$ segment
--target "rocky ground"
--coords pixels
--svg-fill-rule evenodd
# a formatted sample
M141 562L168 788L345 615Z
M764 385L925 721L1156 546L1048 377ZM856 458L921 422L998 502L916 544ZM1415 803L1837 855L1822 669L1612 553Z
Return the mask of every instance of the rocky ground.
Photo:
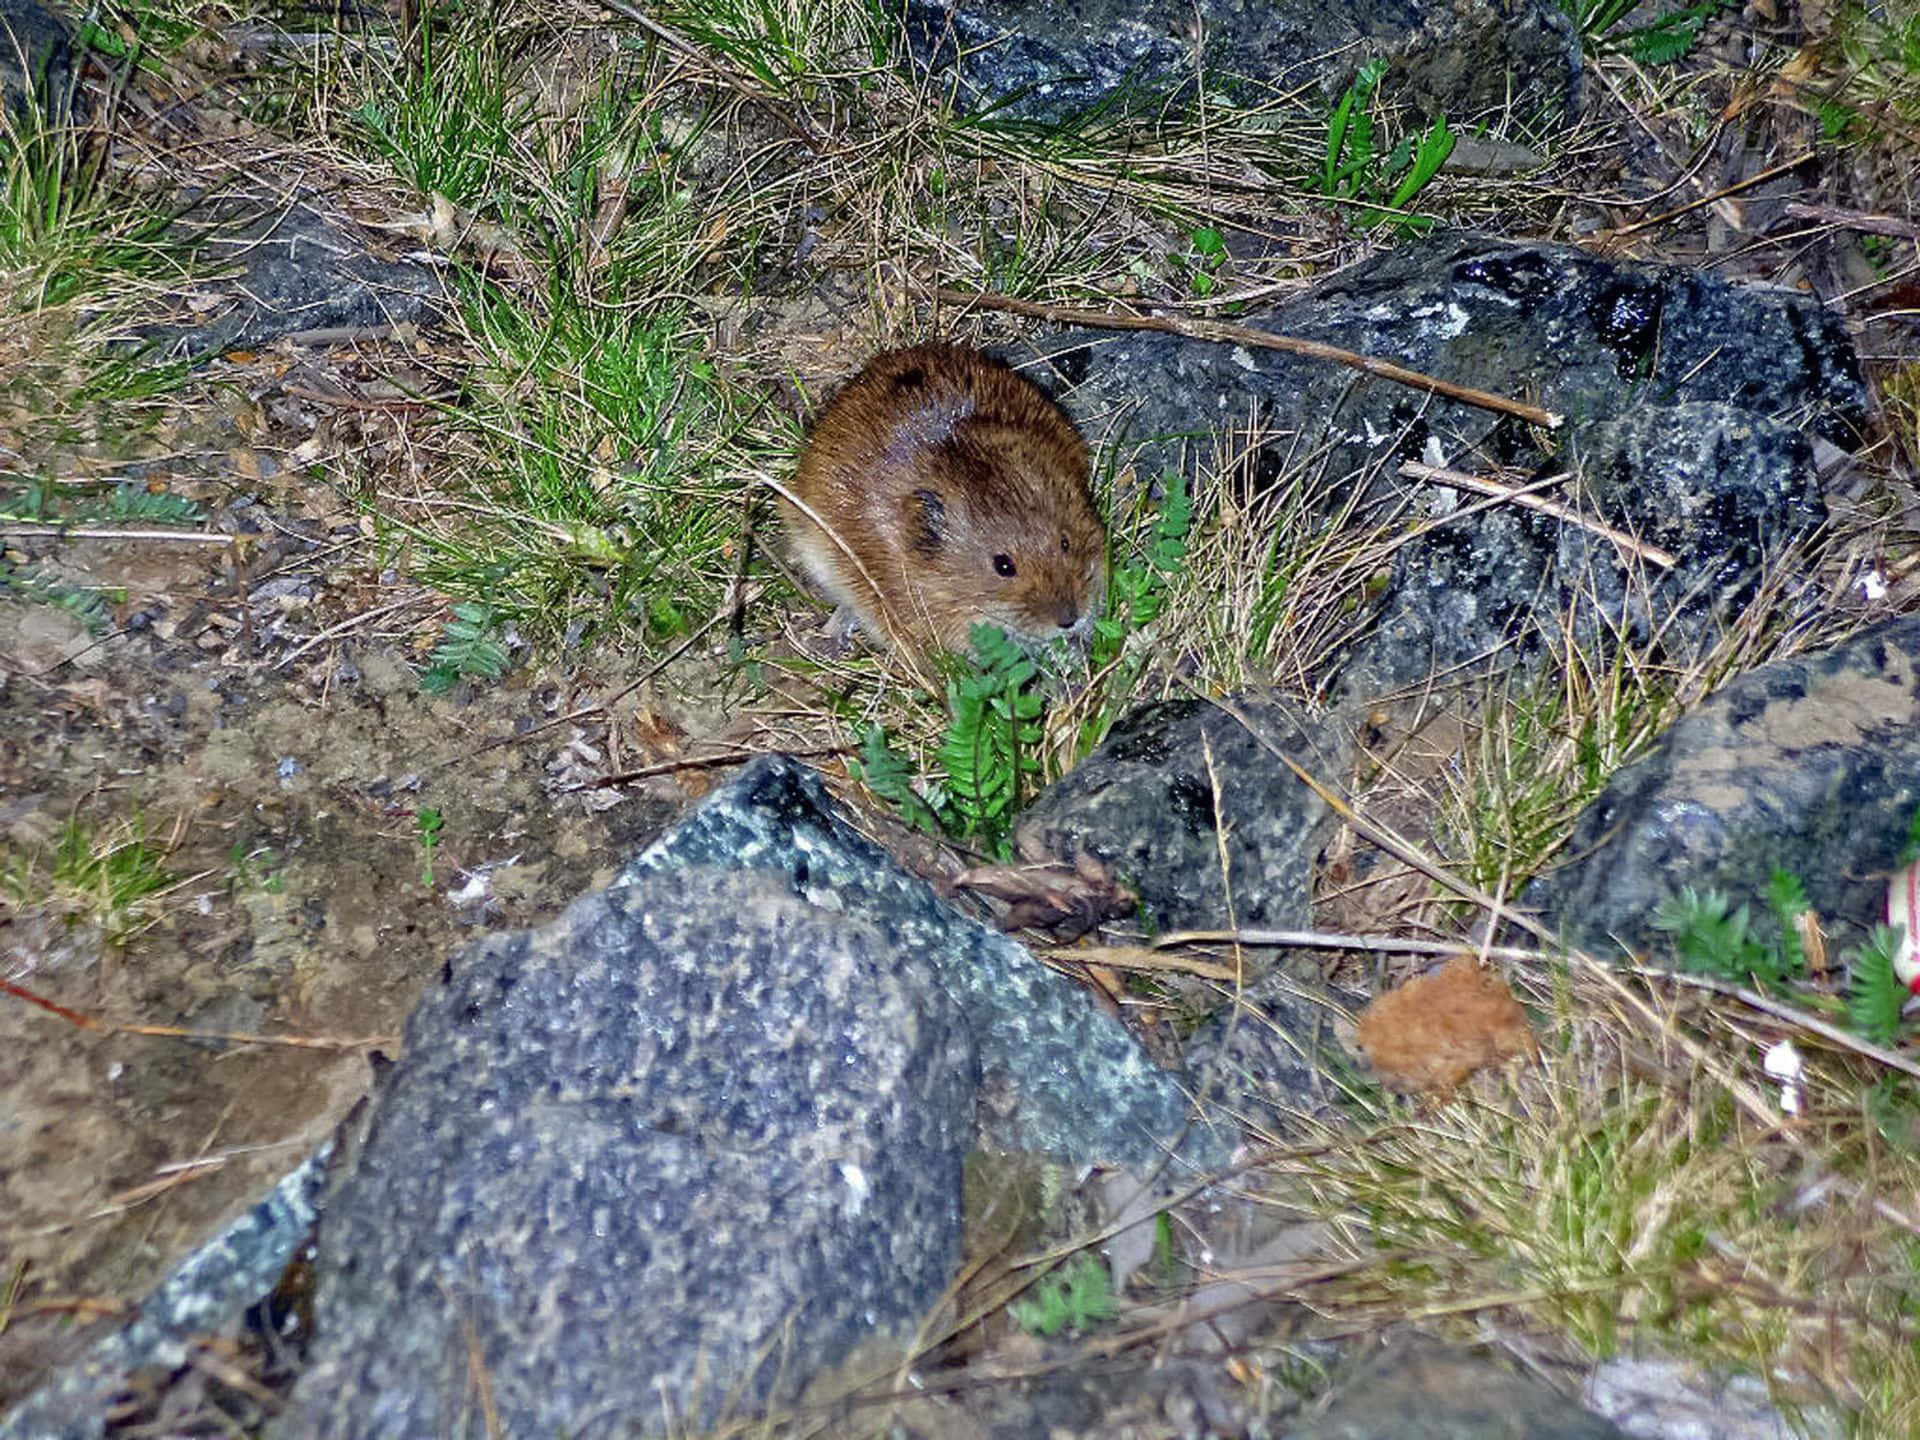
M469 502L447 478L476 454L444 424L473 386L472 333L434 309L435 275L453 259L527 285L534 246L466 213L447 221L421 191L318 143L312 110L269 103L276 74L316 86L283 37L320 32L196 10L131 83L97 46L86 91L170 163L119 156L129 193L186 192L196 173L246 199L231 215L199 211L188 279L147 276L93 311L7 284L0 365L0 728L0 1068L0 1411L120 1321L186 1252L244 1212L357 1104L421 994L466 941L552 919L755 752L799 749L843 782L858 706L792 642L815 618L751 548L757 523L744 503L716 582L678 628L504 625L511 669L434 695L420 684L467 588L436 582L412 527ZM1620 253L1814 290L1846 318L1866 363L1873 404L1860 473L1893 611L1906 604L1914 494L1914 116L1873 99L1874 142L1821 147L1816 90L1848 67L1828 18L1755 7L1718 16L1686 64L1635 90L1650 62L1613 62L1588 74L1590 124L1520 201L1486 202L1497 168L1462 179L1467 222L1608 244ZM757 451L732 462L732 485L791 445L804 399L880 339L935 322L929 279L954 280L916 249L889 291L885 203L855 186L736 233L718 208L704 218L703 244L767 249L790 274L752 303L716 284L690 307L707 325L702 354L751 397ZM1134 1391L1087 1369L1041 1400L1007 1401L1007 1425L1055 1423L1055 1433L1203 1433L1224 1414L1205 1378ZM1235 235L1247 258L1235 284L1288 290L1388 242L1306 206ZM205 1433L207 1388L275 1404L272 1359L213 1348L124 1407L155 1433ZM118 335L168 336L186 376L162 395L89 399L97 316ZM736 101L772 83L676 31L663 52L672 83ZM871 136L798 87L778 124L756 102L736 136L823 128L852 172ZM115 490L187 502L178 525L91 512L54 534L29 511ZM1128 214L1123 242L1154 235L1149 290L1182 271L1167 250L1194 226ZM546 72L557 90L605 37L592 28ZM316 287L287 279L343 245L349 256ZM915 1433L987 1433L965 1428L930 1400ZM921 869L949 875L963 862L917 844ZM1347 903L1331 870L1320 878L1323 919ZM1542 1346L1536 1373L1562 1381L1567 1353ZM1333 1415L1313 1435L1386 1433ZM575 534L584 571L600 577L591 540ZM54 594L101 596L95 608L44 602ZM1659 210L1691 206L1670 224L1636 228ZM1047 169L1020 172L1035 204Z

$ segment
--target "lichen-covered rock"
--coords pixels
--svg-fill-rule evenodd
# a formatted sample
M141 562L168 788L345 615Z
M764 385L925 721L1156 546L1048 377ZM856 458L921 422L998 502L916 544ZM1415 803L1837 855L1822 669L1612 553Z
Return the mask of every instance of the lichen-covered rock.
M1809 441L1798 428L1725 402L1700 401L1651 407L1573 426L1570 443L1579 480L1562 497L1587 515L1673 556L1671 568L1646 562L1592 530L1517 507L1495 508L1440 526L1397 548L1375 625L1347 655L1337 693L1358 701L1470 665L1581 653L1604 656L1621 637L1646 647L1658 636L1670 661L1683 665L1720 637L1726 620L1740 613L1789 547L1809 543L1827 515ZM1442 513L1459 508L1457 497L1446 496Z
M1920 806L1920 616L1883 623L1829 652L1769 663L1730 682L1664 733L1652 753L1620 771L1580 816L1568 846L1575 861L1536 884L1527 899L1541 906L1566 939L1604 956L1653 944L1655 907L1683 886L1720 889L1737 904L1753 904L1756 930L1771 924L1763 899L1776 867L1797 876L1828 931L1854 943L1882 916L1885 884Z
M1333 738L1336 729L1274 692L1247 692L1220 704L1186 698L1152 704L1122 719L1095 752L1028 806L1017 826L1019 848L1026 855L1094 856L1134 889L1151 924L1164 929L1240 926L1303 929L1309 921L1312 867L1332 817L1325 803L1274 754L1271 745L1323 779L1341 774L1343 759ZM1259 729L1256 735L1222 705L1230 706Z
M1543 0L1469 0L1443 5L1421 0L1383 0L1334 8L1288 0L1137 0L1137 4L1099 0L908 0L905 15L908 44L916 69L954 90L962 107L1054 123L1103 107L1152 109L1193 96L1197 74L1204 74L1210 98L1251 103L1310 82L1331 98L1369 57L1388 60L1386 91L1429 115L1444 113L1457 121L1492 110L1514 110L1531 118L1570 119L1578 109L1582 77L1578 34L1561 9Z
M382 1091L357 1161L325 1209L318 1239L314 1356L276 1433L284 1438L472 1434L573 1434L593 1416L622 1427L705 1426L729 1408L790 1396L813 1372L873 1336L905 1338L943 1291L958 1257L961 1158L970 1140L975 1058L966 1019L917 960L864 921L807 903L773 875L683 865L579 900L551 926L478 944L409 1021L406 1055Z
M1810 539L1825 515L1808 432L1846 446L1865 416L1866 394L1852 345L1840 321L1805 294L1736 285L1695 271L1603 259L1571 248L1448 234L1398 248L1243 323L1391 360L1442 379L1533 401L1568 418L1551 443L1520 421L1301 357L1152 333L1071 332L1048 341L1032 370L1057 384L1070 411L1124 415L1128 457L1143 476L1197 461L1184 437L1230 430L1249 459L1235 483L1256 499L1298 454L1324 454L1322 491L1307 500L1330 515L1350 502L1349 525L1419 522L1423 532L1398 544L1373 628L1342 660L1337 695L1360 702L1465 666L1503 666L1576 645L1591 652L1611 635L1659 636L1681 657L1695 652L1749 596L1763 558ZM1403 459L1482 470L1490 460L1529 473L1571 472L1551 498L1675 554L1668 570L1586 527L1515 506L1474 507L1455 490L1398 474Z
M719 864L773 872L809 903L849 914L877 927L902 954L918 957L971 1019L984 1080L996 1100L979 1115L983 1136L1002 1148L1039 1151L1069 1164L1159 1165L1188 1124L1188 1103L1176 1080L1153 1065L1120 1024L1093 1008L1077 985L1041 964L1015 942L951 911L927 886L837 817L816 774L783 757L764 757L626 867L618 884L691 865ZM1205 1167L1223 1161L1231 1142L1196 1128L1179 1142L1184 1161Z
M33 0L0 0L0 114L19 122L28 115L30 106L49 122L61 123L82 98L74 83L72 34L67 23L58 12ZM15 143L12 133L5 140L9 146Z
M1335 1015L1358 1004L1356 996L1325 997L1340 1004L1337 1008L1316 997L1311 986L1282 966L1263 976L1250 964L1250 982L1232 1002L1223 1004L1189 1036L1182 1048L1182 1059L1203 1102L1236 1116L1251 1136L1270 1143L1300 1138L1303 1120L1320 1115L1339 1099L1344 1053L1333 1024Z
M152 327L145 337L163 352L197 359L235 347L257 347L294 333L412 323L428 317L442 294L433 270L413 261L374 254L363 232L304 203L288 206L279 197L241 197L214 202L177 228L176 238L191 248L201 262L218 270L236 264L242 268L229 279L204 281L199 288L211 294L225 289L224 301L191 325Z

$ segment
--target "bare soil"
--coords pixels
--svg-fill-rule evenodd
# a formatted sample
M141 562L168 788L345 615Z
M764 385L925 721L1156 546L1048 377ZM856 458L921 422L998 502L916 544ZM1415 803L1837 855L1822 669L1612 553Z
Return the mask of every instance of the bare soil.
M324 1138L368 1087L374 1051L394 1052L412 1002L460 945L484 930L532 925L596 884L687 804L702 772L604 790L591 777L681 752L683 710L650 682L594 714L641 670L639 660L609 652L438 698L423 693L413 664L445 617L441 602L388 576L356 517L325 485L294 480L262 485L303 438L262 420L257 446L180 447L169 457L127 458L260 538L221 547L149 541L11 542L76 581L125 588L103 639L61 609L0 600L0 862L17 887L0 898L0 976L98 1022L284 1038L296 1043L245 1043L88 1030L10 995L0 1006L0 1312L0 1408L29 1388L43 1366L128 1310L179 1258L245 1209ZM49 881L56 850L69 821L80 821L99 847L142 831L170 878L136 932L112 944L93 908ZM431 856L419 837L422 808L444 817Z

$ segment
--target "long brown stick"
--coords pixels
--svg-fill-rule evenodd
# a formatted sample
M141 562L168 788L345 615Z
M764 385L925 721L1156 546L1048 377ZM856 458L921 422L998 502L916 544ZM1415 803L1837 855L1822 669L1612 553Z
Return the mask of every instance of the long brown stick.
M1175 319L1160 316L1123 314L1042 303L1001 295L937 288L936 297L950 304L979 306L1067 325L1173 334L1214 343L1236 344L1285 352L1339 364L1388 381L1516 417L1548 429L1558 429L1565 417L1544 408L1450 382L1380 359L1319 342L1216 321Z
M389 1046L396 1043L395 1037L376 1036L354 1039L295 1036L276 1036L245 1033L189 1030L184 1027L132 1024L109 1021L68 1008L15 983L0 979L0 994L10 995L51 1013L79 1028L100 1033L257 1045L270 1045L315 1049L340 1050Z
M1795 169L1815 158L1817 152L1807 151L1740 181L1661 213L1612 231L1609 238L1623 237L1666 222L1766 182Z

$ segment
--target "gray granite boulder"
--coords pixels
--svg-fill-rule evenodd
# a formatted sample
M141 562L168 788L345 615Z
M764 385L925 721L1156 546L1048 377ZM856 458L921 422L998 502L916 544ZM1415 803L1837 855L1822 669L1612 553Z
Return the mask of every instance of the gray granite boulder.
M1847 447L1866 416L1866 390L1843 323L1806 294L1737 285L1695 271L1603 259L1569 246L1526 245L1456 233L1401 246L1241 323L1387 359L1445 380L1535 402L1568 418L1553 436L1514 419L1300 357L1155 333L1066 332L1015 356L1087 418L1118 418L1122 453L1145 476L1199 461L1188 438L1253 426L1245 469L1225 478L1255 504L1298 453L1325 455L1304 502L1353 527L1422 528L1398 544L1370 633L1343 658L1335 693L1358 702L1465 667L1501 667L1624 634L1691 655L1751 597L1763 561L1814 541L1825 512L1810 434ZM1666 569L1584 526L1509 505L1475 509L1459 491L1398 473L1407 459L1482 471L1494 463L1533 476L1570 473L1549 498L1673 553Z
M1773 925L1763 900L1772 871L1780 867L1798 877L1831 936L1856 944L1883 913L1884 888L1920 807L1920 616L1886 621L1829 652L1770 663L1732 680L1663 735L1651 753L1617 773L1579 818L1567 849L1574 861L1538 882L1528 895L1568 941L1604 955L1652 946L1655 907L1683 886L1720 889L1736 904L1753 905L1756 932Z
M1332 7L1293 0L1150 0L1130 4L1104 0L907 0L905 18L908 46L916 69L952 91L964 109L1051 123L1114 107L1147 111L1193 98L1198 64L1214 103L1253 103L1310 83L1331 99L1369 57L1388 60L1386 89L1428 114L1444 113L1457 121L1511 108L1530 118L1569 118L1578 110L1582 78L1579 35L1562 10L1547 0L1466 0L1445 6L1425 0L1372 0L1368 4Z
M409 1022L406 1053L379 1098L359 1156L326 1207L319 1232L314 1354L277 1435L360 1437L470 1433L489 1412L505 1435L573 1434L588 1426L708 1425L730 1409L779 1398L869 1337L904 1338L941 1293L958 1258L960 1165L969 1137L976 1060L964 1016L915 957L898 952L873 925L808 904L772 875L687 867L584 898L546 929L487 941L462 958Z
M1224 1160L1231 1140L1188 1127L1188 1103L1177 1081L1154 1066L1120 1025L1091 1006L1081 988L1036 960L1017 943L951 911L929 887L837 817L815 772L779 756L760 759L622 871L619 884L692 865L720 864L773 872L806 901L875 925L902 953L919 957L971 1019L984 1083L996 1100L979 1114L982 1138L1001 1148L1039 1152L1073 1165L1106 1164L1151 1167L1165 1161L1176 1141L1182 1164L1209 1167Z
M1325 994L1317 984L1318 974L1303 978L1281 962L1263 975L1267 962L1258 949L1248 949L1249 982L1234 1001L1223 1004L1193 1031L1182 1047L1182 1061L1195 1079L1195 1090L1204 1103L1234 1117L1253 1138L1264 1143L1290 1143L1308 1133L1307 1119L1324 1126L1326 1112L1338 1103L1346 1078L1358 1068L1338 1038L1334 1021L1342 1009L1353 1010L1364 1004L1364 997Z
M1175 1081L1150 1065L1121 1028L1010 941L956 915L834 815L817 775L773 756L756 763L635 860L607 891L583 898L543 930L488 940L457 960L408 1024L407 1052L379 1093L366 1135L320 1222L314 1356L276 1433L286 1438L465 1433L485 1413L508 1435L707 1425L794 1397L812 1375L864 1345L904 1342L945 1291L959 1259L962 1155L981 1132L1065 1159L1150 1164L1164 1160L1187 1127L1186 1103ZM1198 1131L1181 1154L1217 1160L1225 1143Z
M1317 717L1276 691L1249 691L1212 702L1194 697L1154 703L1123 717L1096 751L1030 803L1015 828L1019 850L1028 857L1095 858L1137 894L1142 920L1153 930L1224 928L1302 930L1311 928L1312 875L1336 819L1325 801L1278 757L1284 754L1323 782L1345 775L1351 727L1338 716ZM1323 1111L1332 1093L1327 1066L1341 1054L1330 1027L1331 1010L1304 996L1300 976L1267 976L1273 952L1253 949L1244 993L1199 1025L1183 1045L1183 1062L1206 1104L1256 1133L1275 1138L1296 1131L1300 1117Z

